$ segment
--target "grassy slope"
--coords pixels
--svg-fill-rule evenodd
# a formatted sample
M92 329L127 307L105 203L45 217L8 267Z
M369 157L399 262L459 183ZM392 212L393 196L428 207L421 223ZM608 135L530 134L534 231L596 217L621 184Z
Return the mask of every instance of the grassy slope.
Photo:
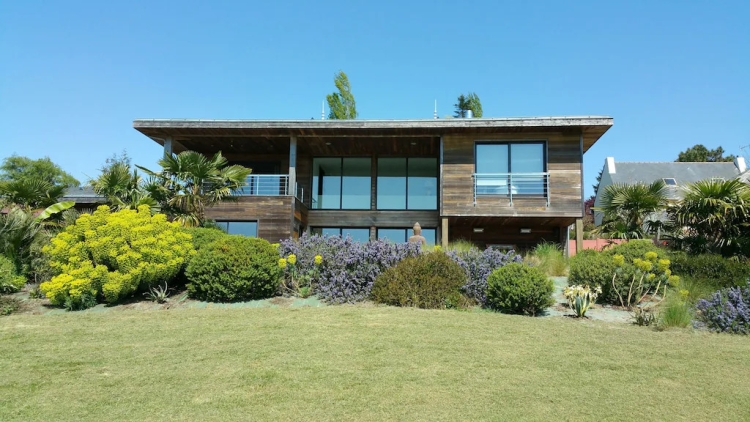
M196 309L45 316L13 316L0 318L0 420L248 420L406 419L419 420L535 419L540 420L746 420L750 419L750 338L679 330L664 332L624 325L597 323L561 318L538 319L480 312L432 311L378 307L338 307L286 309Z

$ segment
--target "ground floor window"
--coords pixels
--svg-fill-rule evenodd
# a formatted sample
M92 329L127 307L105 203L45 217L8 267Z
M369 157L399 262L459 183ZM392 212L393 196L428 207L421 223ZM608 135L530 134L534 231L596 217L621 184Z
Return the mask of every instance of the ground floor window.
M350 236L355 241L364 243L369 241L370 229L368 228L347 228L325 227L315 227L311 229L311 233L326 236L340 236L345 237Z
M257 237L257 221L216 221L216 224L223 230L229 234L240 235L251 237Z
M378 239L388 240L394 242L400 243L407 242L409 237L413 235L412 228L378 228L377 233ZM428 245L435 245L436 241L436 228L422 228L422 234L426 239Z

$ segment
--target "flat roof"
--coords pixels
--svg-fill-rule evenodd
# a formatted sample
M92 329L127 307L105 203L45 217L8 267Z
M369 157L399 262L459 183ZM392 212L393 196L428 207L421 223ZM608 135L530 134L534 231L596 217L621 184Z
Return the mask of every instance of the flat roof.
M581 132L584 138L584 150L590 148L613 124L613 118L606 116L558 116L554 117L458 118L436 119L376 120L217 120L195 119L137 119L132 123L135 129L162 145L164 137L171 137L177 141L194 137L233 137L266 138L295 136L300 137L348 137L391 136L413 137L440 136L444 134L510 132Z

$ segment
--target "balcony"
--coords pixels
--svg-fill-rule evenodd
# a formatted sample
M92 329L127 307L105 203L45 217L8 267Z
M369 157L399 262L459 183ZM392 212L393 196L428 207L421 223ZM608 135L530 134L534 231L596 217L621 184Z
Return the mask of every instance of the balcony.
M267 174L252 174L247 177L245 184L233 192L233 196L292 196L292 190L289 189L289 175ZM295 183L294 196L304 203L304 191L302 187Z
M545 172L541 173L473 173L474 189L474 205L476 205L478 196L496 196L507 197L512 207L514 198L542 198L546 199L548 208L550 204L549 199L549 173Z

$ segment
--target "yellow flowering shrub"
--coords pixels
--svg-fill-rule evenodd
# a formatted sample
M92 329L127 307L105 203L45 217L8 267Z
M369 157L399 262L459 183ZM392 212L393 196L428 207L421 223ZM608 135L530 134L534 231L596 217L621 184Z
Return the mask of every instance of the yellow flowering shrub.
M55 275L51 280L40 285L41 291L56 305L72 303L74 307L80 307L92 298L102 299L112 304L135 292L172 279L195 252L190 235L177 223L170 223L163 214L150 215L149 206L142 206L137 210L124 210L112 213L108 206L101 206L92 214L83 214L71 225L54 237L42 251L50 257L50 265Z

